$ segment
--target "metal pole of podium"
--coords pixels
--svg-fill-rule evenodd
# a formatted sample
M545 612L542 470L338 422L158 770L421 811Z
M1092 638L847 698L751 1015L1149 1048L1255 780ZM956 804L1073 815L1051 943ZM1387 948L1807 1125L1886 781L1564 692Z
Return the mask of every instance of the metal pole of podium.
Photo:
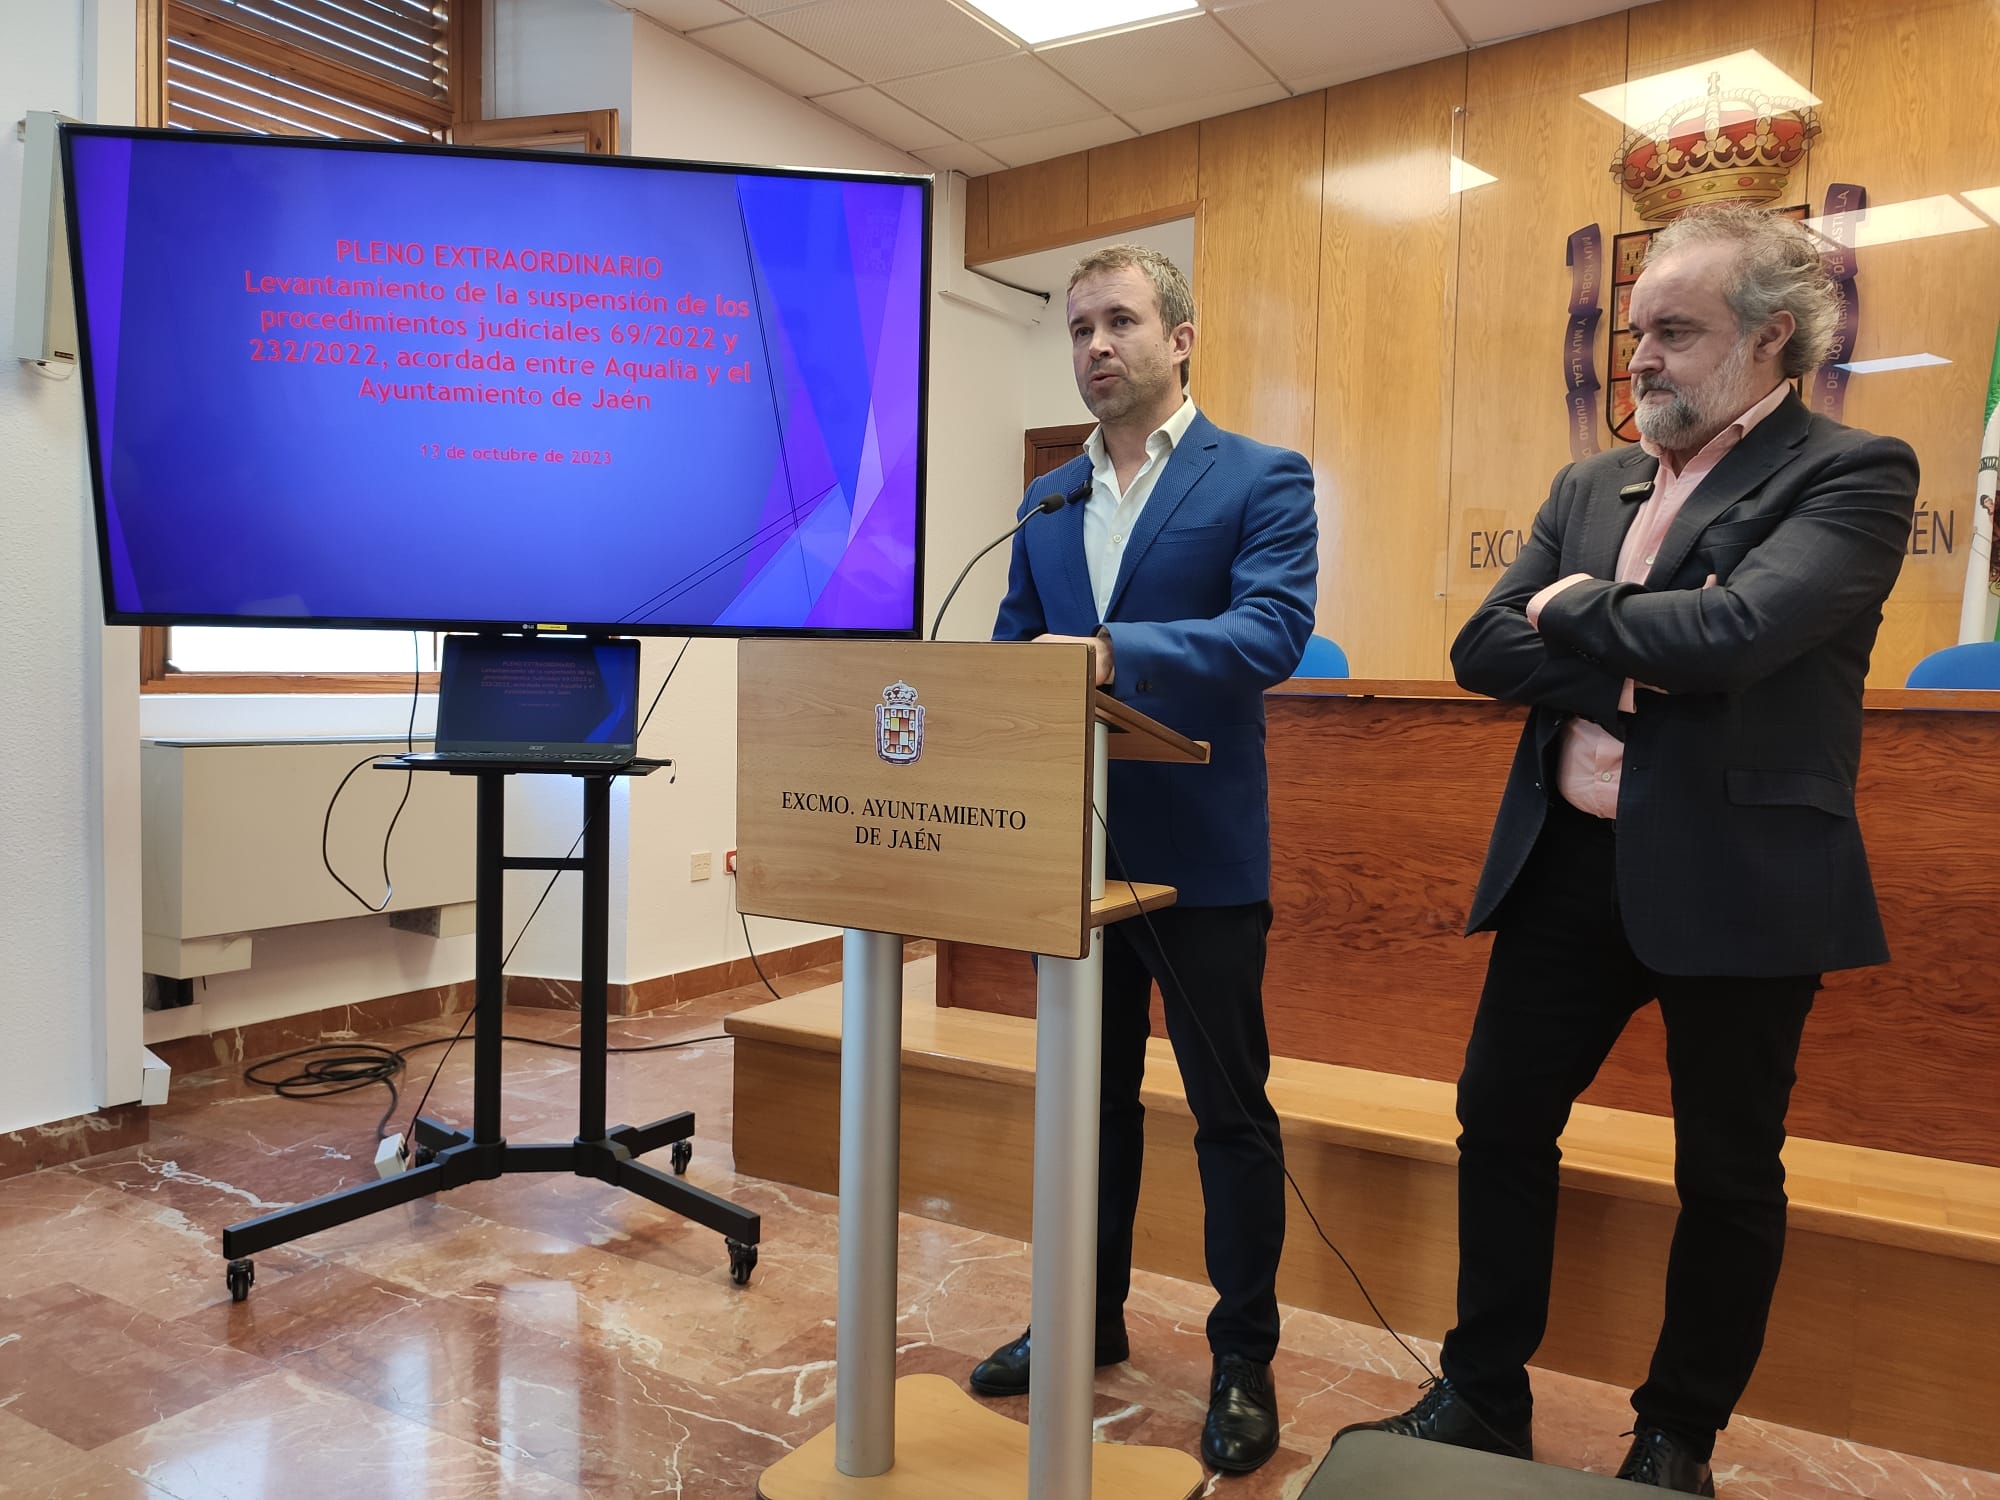
M901 936L846 928L843 937L836 1356L835 1467L842 1476L869 1477L885 1474L894 1463L899 1167L900 1075L903 981Z
M1103 954L1101 929L1093 928L1088 955L1079 961L1040 957L1037 966L1037 1032L1035 1097L1028 1495L1035 1500L1088 1500L1092 1488L1095 1293ZM1095 899L1105 892L1105 841L1098 820L1106 816L1107 730L1101 721L1095 727L1094 750L1091 893Z

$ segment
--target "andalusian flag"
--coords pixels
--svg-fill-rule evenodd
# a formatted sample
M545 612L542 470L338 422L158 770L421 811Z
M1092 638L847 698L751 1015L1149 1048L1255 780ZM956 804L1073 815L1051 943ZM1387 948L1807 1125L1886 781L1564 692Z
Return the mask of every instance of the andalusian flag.
M1996 335L1994 358L1985 405L1986 418L1977 480L1972 544L1968 556L1958 639L1960 644L2000 639L2000 571L1993 553L1995 492L2000 490L2000 335Z

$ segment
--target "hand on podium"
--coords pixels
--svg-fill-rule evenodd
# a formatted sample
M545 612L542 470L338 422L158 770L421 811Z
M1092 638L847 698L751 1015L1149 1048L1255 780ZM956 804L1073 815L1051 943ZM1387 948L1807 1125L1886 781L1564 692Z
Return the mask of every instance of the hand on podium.
M1093 686L1106 687L1112 682L1115 669L1113 644L1107 632L1091 636L1077 636L1045 633L1034 638L1038 642L1089 644L1093 652Z

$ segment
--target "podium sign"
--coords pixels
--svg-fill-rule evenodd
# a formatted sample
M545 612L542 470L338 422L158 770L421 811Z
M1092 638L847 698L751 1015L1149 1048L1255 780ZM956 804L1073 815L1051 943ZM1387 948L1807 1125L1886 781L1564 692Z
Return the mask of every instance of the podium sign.
M1093 698L1089 650L1083 645L893 642L790 642L746 640L739 646L737 905L749 914L1072 957L1088 952L1092 922L1090 850L1093 784Z

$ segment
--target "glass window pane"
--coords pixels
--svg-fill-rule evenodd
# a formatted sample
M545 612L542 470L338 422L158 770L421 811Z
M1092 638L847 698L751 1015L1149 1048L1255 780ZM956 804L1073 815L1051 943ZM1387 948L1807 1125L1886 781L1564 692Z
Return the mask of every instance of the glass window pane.
M169 661L173 669L184 672L315 673L436 671L437 636L430 631L414 633L401 631L175 626L169 635Z

